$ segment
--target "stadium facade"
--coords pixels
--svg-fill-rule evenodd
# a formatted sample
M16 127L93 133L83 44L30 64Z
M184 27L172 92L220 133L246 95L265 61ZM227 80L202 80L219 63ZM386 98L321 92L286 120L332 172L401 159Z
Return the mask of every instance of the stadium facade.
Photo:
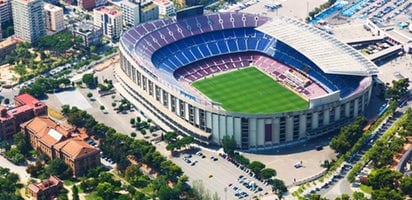
M116 66L115 72L119 82L117 88L123 96L133 103L140 104L165 125L183 133L193 136L198 140L205 143L219 144L224 135L233 135L241 149L271 148L301 141L323 135L339 128L364 112L371 98L372 78L377 72L376 66L350 47L329 35L301 22L288 18L269 19L263 16L241 13L215 13L178 20L167 19L141 24L125 32L120 39L120 65ZM259 114L227 111L218 102L214 102L191 86L193 81L213 76L217 73L244 68L252 65L308 101L308 109L287 112Z

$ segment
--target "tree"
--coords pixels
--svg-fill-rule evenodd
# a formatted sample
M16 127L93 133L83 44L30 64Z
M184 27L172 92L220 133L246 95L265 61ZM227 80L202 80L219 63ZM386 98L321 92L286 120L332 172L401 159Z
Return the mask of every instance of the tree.
M68 166L62 159L57 158L57 159L50 160L45 170L48 175L54 175L62 179L64 179L68 178L72 176L72 170Z
M61 111L63 115L67 115L70 111L70 105L66 104L61 106Z
M4 100L4 104L8 105L10 102L9 98L5 98Z
M412 196L412 178L406 176L402 178L400 182L400 188L403 193L408 195L411 196Z
M224 152L228 154L231 157L235 156L234 155L234 151L236 150L237 146L236 141L233 135L232 136L226 135L222 138L222 144Z
M265 168L265 164L262 163L258 161L254 161L250 163L248 167L249 167L250 170L256 174L259 174L260 171Z
M14 133L13 138L14 144L18 151L19 149L20 153L27 156L29 153L30 148L30 144L29 144L27 136L23 133L21 132L19 132L15 134Z
M5 152L5 157L9 160L15 164L20 164L24 163L25 159L23 153L22 155L18 149L14 147L9 150Z
M107 182L102 182L98 184L96 188L97 195L101 197L105 200L109 200L114 199L116 192L115 194L115 190L114 186Z
M371 195L371 199L374 200L402 200L404 199L402 195L400 193L393 189L388 188L384 188L382 189L374 190Z
M387 90L387 96L392 100L396 102L403 96L405 95L408 90L409 84L409 80L408 78L404 78L404 79L397 80L393 80L392 83L392 87L388 87Z
M129 135L131 135L131 137L135 138L137 136L136 132L133 132Z
M337 200L350 200L350 196L347 194L342 194L342 195L334 199Z
M259 174L260 174L263 179L269 179L275 176L277 175L275 174L277 174L275 169L269 168L264 168L266 169L262 169Z
M282 199L284 191L285 192L287 192L287 187L286 187L284 182L282 180L278 179L274 179L272 182L272 191L276 192L277 195L279 199Z
M367 199L364 194L363 192L354 191L352 195L352 200L367 200Z
M89 73L85 74L82 77L82 82L87 85L87 87L91 88L96 86L96 82L93 74Z
M78 189L76 185L73 185L72 190L73 200L79 200L79 198Z
M130 121L130 123L133 127L135 124L135 118L131 118Z
M87 97L90 98L94 95L90 92L88 94L87 92Z
M383 167L372 171L368 176L367 184L373 188L374 190L378 190L384 188L394 189L395 187L395 182L399 180L402 176L403 175L396 171L393 171L387 167Z
M102 104L100 107L100 111L101 109L103 111L105 108Z

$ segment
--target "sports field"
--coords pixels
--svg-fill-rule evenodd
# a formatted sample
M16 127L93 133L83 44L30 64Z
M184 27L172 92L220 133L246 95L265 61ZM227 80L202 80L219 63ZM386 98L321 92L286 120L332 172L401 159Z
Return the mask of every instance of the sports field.
M247 113L270 113L301 110L308 108L308 102L288 89L285 88L271 78L254 67L247 68L211 77L194 82L192 85L212 100L221 103L223 108L228 111Z

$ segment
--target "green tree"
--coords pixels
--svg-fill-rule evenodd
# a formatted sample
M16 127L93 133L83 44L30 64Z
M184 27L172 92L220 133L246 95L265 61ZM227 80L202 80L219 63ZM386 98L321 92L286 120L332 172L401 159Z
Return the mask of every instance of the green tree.
M79 196L78 191L79 193L77 186L75 185L73 185L72 190L72 194L73 200L79 200Z
M404 199L402 195L397 191L394 189L387 188L383 188L383 189L374 190L371 195L371 200L402 200Z
M22 154L27 156L29 153L30 148L30 144L29 144L27 136L23 133L21 132L19 132L15 134L14 133L13 138L14 144L18 151L19 150Z
M260 174L263 179L269 179L275 176L277 175L275 174L277 174L275 169L269 168L264 168L266 169L262 169L259 174Z
M107 182L102 182L98 184L96 188L97 195L101 197L105 200L110 200L114 199L116 193L115 188L114 186Z
M400 188L403 193L408 195L411 196L412 196L412 178L407 176L406 176L402 178L400 182Z
M61 159L57 158L57 159L50 160L48 164L45 169L46 173L49 175L54 175L62 179L66 179L72 176L72 171L65 162Z
M82 78L82 82L87 85L87 87L91 88L96 86L97 84L95 80L95 79L94 75L90 73L87 73L83 75Z
M399 172L395 171L392 170L386 167L384 167L372 171L368 176L367 184L373 188L374 190L378 190L384 188L388 188L393 189L395 188L395 184L402 176Z
M367 199L364 194L363 192L354 191L352 195L352 200L367 200Z
M229 156L233 157L234 155L234 151L236 150L237 146L236 141L233 135L232 136L226 135L222 137L222 144L224 152L228 154Z
M9 150L5 152L5 157L12 162L16 164L21 164L25 162L25 160L24 155L16 148L14 147Z
M274 179L272 182L272 191L276 192L277 195L279 199L282 199L283 195L283 193L287 192L287 187L285 185L284 181L283 181L279 179Z
M70 105L66 104L61 106L61 111L63 115L67 115L70 111Z
M249 167L250 170L256 174L258 174L262 171L261 170L265 168L265 164L262 163L258 161L254 161L250 163L248 167Z

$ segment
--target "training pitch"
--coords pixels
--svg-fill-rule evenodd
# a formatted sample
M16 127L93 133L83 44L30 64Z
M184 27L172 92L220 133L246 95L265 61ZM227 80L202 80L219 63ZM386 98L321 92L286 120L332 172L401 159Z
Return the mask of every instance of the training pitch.
M254 67L249 67L247 68L238 70L222 74L196 81L192 85L215 102L219 102L226 111L246 113L259 113L263 114L281 112L303 110L308 108L308 102L298 95L283 86L265 74Z

